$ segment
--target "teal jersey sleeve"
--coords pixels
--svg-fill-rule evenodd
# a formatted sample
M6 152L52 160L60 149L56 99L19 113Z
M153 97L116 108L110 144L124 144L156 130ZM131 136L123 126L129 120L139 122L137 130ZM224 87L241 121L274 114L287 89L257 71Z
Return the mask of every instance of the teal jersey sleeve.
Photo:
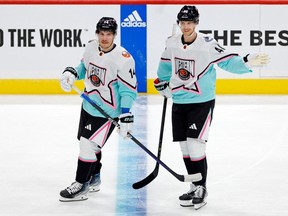
M78 76L78 80L81 80L85 78L86 70L85 65L82 60L79 65L75 68L77 72Z
M222 69L231 73L240 74L242 74L252 72L252 70L246 66L244 62L242 57L240 56L235 56L231 58L224 61L218 63L217 65Z
M172 66L171 61L162 59L161 60L158 67L157 74L158 77L160 81L169 81L172 75Z

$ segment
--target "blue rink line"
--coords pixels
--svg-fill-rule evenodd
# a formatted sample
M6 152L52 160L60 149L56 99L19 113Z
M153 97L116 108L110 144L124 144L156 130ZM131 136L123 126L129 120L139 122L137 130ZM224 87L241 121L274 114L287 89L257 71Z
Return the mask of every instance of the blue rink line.
M132 188L133 183L137 182L141 180L146 177L147 173L146 167L147 153L131 140L125 140L119 139L118 149L117 180L117 186L116 205L115 209L116 215L139 216L145 216L147 211L146 195L147 195L146 187L136 190ZM132 112L134 115L134 122L132 134L143 144L146 146L147 134L147 97L143 96L139 96L137 100L135 105L132 110Z

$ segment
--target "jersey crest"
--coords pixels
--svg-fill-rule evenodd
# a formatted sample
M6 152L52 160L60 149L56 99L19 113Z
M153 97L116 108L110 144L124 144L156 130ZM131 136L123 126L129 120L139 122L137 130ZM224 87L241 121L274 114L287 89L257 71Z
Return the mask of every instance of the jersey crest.
M100 67L91 63L89 63L88 71L87 72L88 78L90 81L95 87L99 87L101 85L105 85L105 81L106 73L107 69L105 68Z
M177 74L180 79L185 81L189 79L191 77L189 76L195 77L195 61L193 60L185 59L175 58L175 73Z

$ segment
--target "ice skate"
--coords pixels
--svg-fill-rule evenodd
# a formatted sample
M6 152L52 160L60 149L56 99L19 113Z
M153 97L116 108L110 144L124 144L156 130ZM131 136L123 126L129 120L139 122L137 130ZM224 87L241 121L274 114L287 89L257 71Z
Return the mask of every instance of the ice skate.
M197 186L194 192L194 196L192 202L193 206L194 204L194 209L197 210L206 205L207 203L206 199L207 199L208 194L206 188L204 186L198 185L200 186Z
M193 200L194 195L196 187L193 183L190 186L190 190L186 193L180 196L179 195L180 205L183 207L189 207L193 206L192 200Z
M63 202L78 201L87 200L88 198L87 193L89 192L88 181L87 183L83 183L73 182L70 186L60 192L60 196L59 200Z
M100 173L97 174L93 175L95 176L92 176L89 182L89 192L98 192L100 189L101 182Z

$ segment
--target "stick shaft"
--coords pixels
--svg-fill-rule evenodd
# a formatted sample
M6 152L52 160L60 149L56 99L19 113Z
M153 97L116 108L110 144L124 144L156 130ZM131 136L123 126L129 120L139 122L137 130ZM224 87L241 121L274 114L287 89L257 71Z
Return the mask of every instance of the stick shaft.
M132 185L134 189L139 189L147 185L151 182L157 177L159 170L159 164L157 161L154 169L150 174L140 181L137 182ZM162 112L161 125L160 129L159 142L158 147L157 158L160 159L162 149L162 145L164 130L165 120L167 103L167 99L165 96L164 99Z
M138 140L130 133L128 133L128 137L133 141L155 160L156 161L162 166L170 173L180 181L185 182L183 181L187 181L191 179L193 180L193 176L191 174L189 179L189 175L183 176L185 175L180 175L175 172L163 162L159 159L148 149ZM120 127L119 123L116 121L111 117L100 107L92 100L86 95L80 91L77 87L73 86L72 87L82 98L88 102L95 108L104 116L112 122L116 127Z

